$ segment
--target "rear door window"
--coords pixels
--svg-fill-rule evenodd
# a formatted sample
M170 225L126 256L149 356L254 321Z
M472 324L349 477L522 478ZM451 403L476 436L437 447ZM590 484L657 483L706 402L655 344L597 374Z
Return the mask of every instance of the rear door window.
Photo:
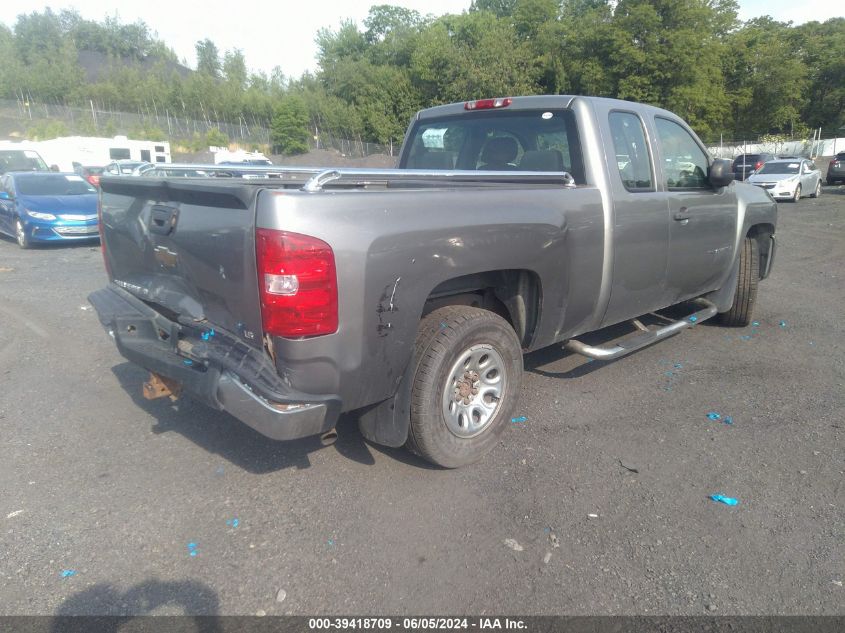
M635 113L615 111L609 114L609 123L614 144L615 162L624 186L630 191L654 191L651 161L643 125L641 120Z

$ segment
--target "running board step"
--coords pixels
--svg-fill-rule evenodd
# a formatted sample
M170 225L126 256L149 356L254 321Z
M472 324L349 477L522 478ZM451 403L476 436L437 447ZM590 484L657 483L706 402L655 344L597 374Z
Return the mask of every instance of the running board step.
M644 330L642 325L635 319L633 320L640 333L615 343L607 347L591 346L573 339L567 342L563 347L567 350L591 358L599 360L612 360L636 351L704 321L716 315L717 307L711 302L701 297L692 301L702 308L682 319L673 322L655 330Z

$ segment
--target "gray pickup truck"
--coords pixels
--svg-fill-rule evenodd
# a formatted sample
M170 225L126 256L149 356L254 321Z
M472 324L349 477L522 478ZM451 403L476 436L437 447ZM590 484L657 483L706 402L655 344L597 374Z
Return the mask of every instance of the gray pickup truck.
M775 253L776 204L763 189L734 181L730 161L713 160L685 122L666 110L624 101L576 96L540 96L478 100L419 111L410 125L396 170L254 168L259 178L102 178L101 239L110 284L88 297L124 357L151 372L142 390L147 398L190 396L236 417L271 439L282 440L322 434L328 442L341 413L354 412L363 435L374 443L406 447L434 463L453 468L476 460L490 450L511 419L519 392L524 353L554 344L599 360L619 357L717 315L726 326L749 324L759 281L769 275ZM599 346L586 345L578 336L631 319L633 335ZM637 317L678 303L683 316L646 326Z

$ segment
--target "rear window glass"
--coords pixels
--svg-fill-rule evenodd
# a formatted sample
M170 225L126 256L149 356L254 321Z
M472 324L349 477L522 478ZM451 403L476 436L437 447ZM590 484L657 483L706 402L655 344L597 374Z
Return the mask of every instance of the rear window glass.
M799 172L800 162L778 163L767 162L756 172L759 174L796 174Z
M400 167L411 169L436 170L482 170L486 171L569 172L579 185L585 182L582 157L573 113L568 110L517 110L513 111L491 110L417 122L412 132L407 152Z
M734 164L739 164L744 163L749 164L756 163L760 158L760 154L746 154L738 156L734 161Z
M18 195L35 195L54 196L73 195L96 194L98 190L79 176L75 175L52 174L17 176L15 182Z

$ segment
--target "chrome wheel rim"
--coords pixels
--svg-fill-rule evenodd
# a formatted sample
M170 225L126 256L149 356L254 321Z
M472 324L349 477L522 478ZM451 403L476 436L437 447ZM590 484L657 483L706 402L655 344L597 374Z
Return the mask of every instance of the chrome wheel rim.
M800 199L801 195L801 188L800 184L799 184L796 189L794 200L797 201Z
M816 191L815 193L816 197L819 197L821 193L822 186L820 180L817 184Z
M19 245L24 245L26 240L25 230L20 220L16 220L16 235Z
M442 394L442 410L447 427L451 433L460 438L471 438L483 432L490 424L500 407L501 398L507 386L504 359L490 344L477 344L463 351L449 370Z

